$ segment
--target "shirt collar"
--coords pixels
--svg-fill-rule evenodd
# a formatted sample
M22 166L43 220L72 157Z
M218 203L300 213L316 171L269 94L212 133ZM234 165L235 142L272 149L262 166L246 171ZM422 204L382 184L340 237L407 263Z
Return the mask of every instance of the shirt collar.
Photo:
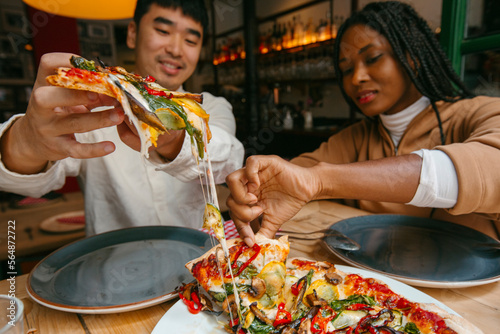
M389 115L383 114L379 114L381 122L388 131L396 147L398 146L399 142L407 127L410 122L423 110L427 108L430 104L430 99L424 96L423 96L414 103L403 110L395 114Z

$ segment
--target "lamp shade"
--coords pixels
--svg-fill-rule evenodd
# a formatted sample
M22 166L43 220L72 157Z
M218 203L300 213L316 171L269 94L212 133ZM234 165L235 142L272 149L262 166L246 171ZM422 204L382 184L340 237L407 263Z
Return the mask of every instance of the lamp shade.
M28 5L39 10L56 15L74 18L83 19L108 20L123 19L128 19L133 17L134 11L137 0L51 0L22 0Z

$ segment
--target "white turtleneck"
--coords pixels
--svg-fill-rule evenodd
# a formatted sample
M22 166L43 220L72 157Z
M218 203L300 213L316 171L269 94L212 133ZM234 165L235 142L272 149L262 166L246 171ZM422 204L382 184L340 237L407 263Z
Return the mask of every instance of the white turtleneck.
M423 159L420 177L419 185L413 199L408 204L421 207L452 208L456 204L458 195L458 180L455 168L452 161L444 151L423 149L411 153L419 155ZM416 115L429 106L430 100L424 96L402 111L392 115L387 115L381 114L380 118L384 126L388 131L396 148L396 153L401 138L406 130L408 125Z

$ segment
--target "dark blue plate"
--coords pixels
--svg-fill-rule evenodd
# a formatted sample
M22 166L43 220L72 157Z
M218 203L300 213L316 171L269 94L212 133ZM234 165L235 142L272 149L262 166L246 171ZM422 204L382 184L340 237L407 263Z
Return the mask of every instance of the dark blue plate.
M351 218L335 223L332 227L360 244L361 248L357 251L348 251L336 249L329 245L329 238L325 236L324 241L333 253L345 261L357 267L367 269L381 273L412 285L431 287L464 287L485 284L500 280L500 250L487 250L479 245L486 243L500 244L496 240L476 230L460 225L449 222L423 218L391 214L386 215L370 215Z
M127 228L96 235L72 243L54 252L41 261L30 273L27 284L27 291L36 302L51 308L64 311L82 313L116 313L148 307L173 298L177 295L175 288L194 279L184 265L191 260L200 256L211 248L210 235L194 229L170 226L147 226L145 227Z

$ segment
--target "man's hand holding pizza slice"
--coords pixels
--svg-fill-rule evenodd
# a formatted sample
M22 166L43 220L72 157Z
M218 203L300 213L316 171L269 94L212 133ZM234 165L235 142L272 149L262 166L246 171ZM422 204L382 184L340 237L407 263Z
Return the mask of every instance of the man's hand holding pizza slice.
M84 159L104 156L114 151L115 147L113 143L108 141L93 143L80 143L75 140L75 133L82 133L119 124L124 120L123 110L116 100L108 96L91 92L72 90L51 86L46 81L47 76L53 74L57 67L70 66L69 60L71 55L63 53L45 54L41 59L36 82L26 111L26 115L16 121L2 137L2 161L9 170L23 174L33 174L44 170L49 161L55 161L70 157L80 159ZM99 112L90 112L90 110L99 106L112 106L112 108Z
M49 161L55 161L67 158L85 159L105 156L115 150L115 144L109 141L94 143L79 143L75 138L75 133L82 133L116 125L121 139L125 144L147 156L150 149L155 149L160 156L167 160L173 160L181 150L186 131L192 137L193 154L203 157L205 144L203 136L205 130L209 141L208 116L195 100L201 102L201 95L168 91L149 78L145 78L126 72L123 68L94 66L94 62L66 53L52 53L42 57L36 81L25 116L16 121L2 138L2 161L9 170L23 174L32 174L41 172L46 168ZM107 77L109 73L119 75L123 84L140 93L150 106L153 112L147 113L127 98L124 92L112 84ZM97 107L107 107L95 112L90 112ZM154 123L161 125L153 128Z

